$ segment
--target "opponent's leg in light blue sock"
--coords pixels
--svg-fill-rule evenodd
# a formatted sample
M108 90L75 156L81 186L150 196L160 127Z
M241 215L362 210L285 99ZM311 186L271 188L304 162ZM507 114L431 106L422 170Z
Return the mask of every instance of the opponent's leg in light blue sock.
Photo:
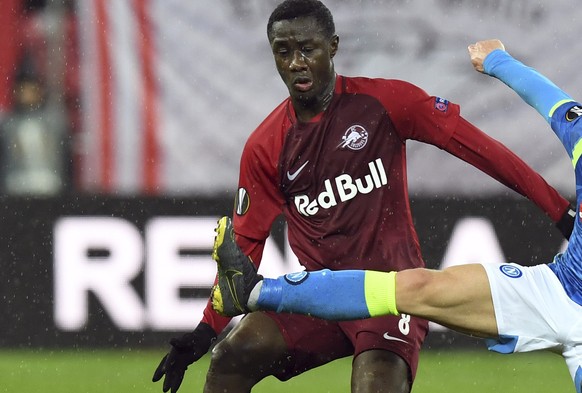
M358 270L348 270L340 271L320 270L322 271L292 273L275 279L264 279L256 304L249 304L249 307L272 311L305 314L325 319L336 320L348 320L368 318L374 316L391 314L398 315L395 303L395 271L390 273Z

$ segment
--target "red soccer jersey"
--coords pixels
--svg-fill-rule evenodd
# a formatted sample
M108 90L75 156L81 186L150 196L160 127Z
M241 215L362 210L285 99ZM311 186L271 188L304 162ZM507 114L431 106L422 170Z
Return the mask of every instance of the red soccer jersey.
M332 101L326 110L307 123L298 122L289 98L280 104L251 135L243 151L234 215L234 226L240 246L258 264L261 258L263 246L274 220L282 213L287 220L290 246L307 270L327 268L334 270L357 269L388 271L424 266L419 243L412 221L407 188L406 163L406 139L412 139L437 146L477 167L509 187L533 200L556 222L569 204L535 172L505 147L479 130L461 117L459 106L441 98L429 95L417 86L404 81L338 76Z
M438 111L434 99L416 87L403 81L341 77L337 78L334 96L327 110L308 123L298 123L289 99L279 106L251 136L243 152L239 185L248 195L248 209L235 211L235 232L252 239L265 239L277 214L283 213L287 221L290 245L301 263L309 270L323 269L370 269L386 271L422 266L423 262L410 211L406 175L406 138L421 139L440 147L444 145L454 130L459 118L459 106L444 102Z

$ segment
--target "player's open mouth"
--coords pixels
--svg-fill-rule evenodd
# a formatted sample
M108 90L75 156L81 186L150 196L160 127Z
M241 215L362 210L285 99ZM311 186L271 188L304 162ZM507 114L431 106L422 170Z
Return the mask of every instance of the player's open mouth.
M313 81L308 78L298 78L294 81L293 85L296 90L303 92L305 92L311 89L313 85Z

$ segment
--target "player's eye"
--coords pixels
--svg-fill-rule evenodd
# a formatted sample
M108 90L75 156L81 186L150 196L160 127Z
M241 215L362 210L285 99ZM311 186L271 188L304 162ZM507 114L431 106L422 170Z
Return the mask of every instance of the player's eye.
M274 54L277 56L282 57L287 57L289 53L289 51L285 48L280 48L276 50L275 50Z

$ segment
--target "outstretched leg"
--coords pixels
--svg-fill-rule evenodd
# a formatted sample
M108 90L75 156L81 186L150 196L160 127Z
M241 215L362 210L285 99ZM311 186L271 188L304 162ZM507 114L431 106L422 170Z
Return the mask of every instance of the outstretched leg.
M413 269L390 273L358 270L305 272L289 274L275 279L266 279L255 288L261 290L256 304L252 302L248 305L251 309L266 309L281 312L290 312L307 314L325 319L340 320L360 319L384 315L404 313L431 320L468 334L486 337L493 337L497 335L497 328L488 279L485 269L479 263L452 267L441 271L426 269Z
M244 309L299 313L332 320L349 320L404 313L431 320L465 333L485 337L497 337L497 327L488 277L484 267L478 264L456 266L440 271L422 268L393 272L385 272L358 270L302 272L289 274L275 279L263 279L257 274L251 261L242 255L232 236L221 236L222 232L229 233L231 226L229 218L219 220L218 240L215 244L215 255L227 250L218 263L219 277L235 272L232 280L219 280L217 287L213 290L213 304L218 311L231 310L241 313Z

